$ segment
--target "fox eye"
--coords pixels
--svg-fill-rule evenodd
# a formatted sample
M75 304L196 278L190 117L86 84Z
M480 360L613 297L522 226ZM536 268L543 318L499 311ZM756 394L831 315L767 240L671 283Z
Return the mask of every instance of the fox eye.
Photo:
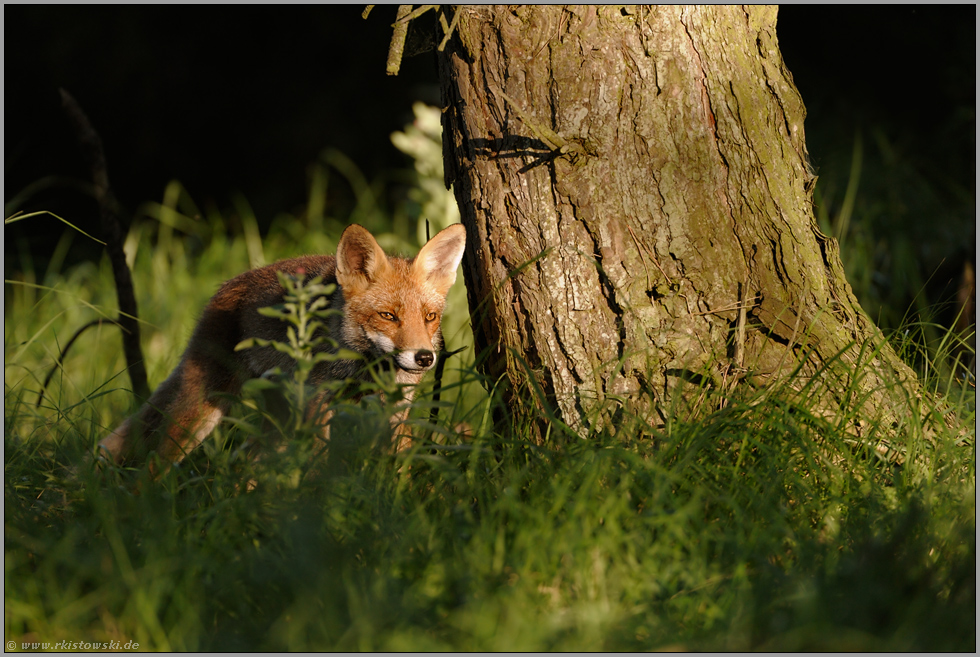
M430 312L426 314L425 319L428 322L435 321L436 317L437 316L435 312Z
M397 317L392 313L388 312L379 312L379 315L384 319L388 321L397 321Z

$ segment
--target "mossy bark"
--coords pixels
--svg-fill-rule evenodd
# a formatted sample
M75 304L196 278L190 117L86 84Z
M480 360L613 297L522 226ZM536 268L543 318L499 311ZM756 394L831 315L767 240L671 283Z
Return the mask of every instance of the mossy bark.
M817 230L811 200L814 178L808 166L803 124L806 110L778 49L775 7L462 6L456 34L440 57L447 184L453 184L469 240L464 266L477 346L484 350L486 373L509 381L515 411L544 412L583 434L626 410L657 424L687 380L730 388L736 382L763 387L792 376L798 390L815 377L822 381L822 406L832 411L850 403L856 423L883 417L893 423L908 416L908 392L916 379L860 308L844 276L835 241Z

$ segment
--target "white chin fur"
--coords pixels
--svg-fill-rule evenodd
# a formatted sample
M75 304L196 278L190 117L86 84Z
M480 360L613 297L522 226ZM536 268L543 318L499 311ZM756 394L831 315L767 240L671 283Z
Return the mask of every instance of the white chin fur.
M366 330L367 338L382 352L386 354L393 354L394 359L399 367L404 370L412 372L421 372L426 371L432 367L419 367L415 360L417 350L407 350L394 353L396 350L394 342L387 336L381 333L374 333Z

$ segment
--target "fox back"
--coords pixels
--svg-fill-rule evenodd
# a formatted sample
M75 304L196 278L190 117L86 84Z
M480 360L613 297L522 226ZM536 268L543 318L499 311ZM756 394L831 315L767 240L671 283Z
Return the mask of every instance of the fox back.
M465 230L457 223L434 236L412 260L387 256L370 233L359 225L350 225L341 236L336 256L316 255L290 259L244 273L224 283L205 308L179 364L139 411L99 443L101 456L116 463L141 463L153 450L167 463L176 463L201 443L229 409L228 396L239 393L243 382L277 368L288 373L295 365L288 356L266 346L235 351L236 345L250 337L287 343L287 327L281 320L260 314L258 309L283 302L284 290L278 278L279 271L338 284L328 306L334 311L326 321L326 333L332 340L318 349L344 348L362 355L362 360L331 360L318 362L308 380L312 384L363 376L363 360L389 359L397 383L406 385L405 398L410 401L413 388L434 365L442 344L440 327L447 294L455 279L465 244ZM393 426L405 420L407 408L391 418Z

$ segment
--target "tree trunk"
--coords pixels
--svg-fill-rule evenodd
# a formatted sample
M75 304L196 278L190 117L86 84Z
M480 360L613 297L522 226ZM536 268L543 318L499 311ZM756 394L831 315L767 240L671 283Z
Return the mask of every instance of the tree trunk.
M812 209L813 176L809 168L803 130L805 107L777 48L775 7L462 6L456 34L440 57L447 185L452 183L469 238L464 267L477 347L487 357L482 367L495 380L505 374L516 413L560 420L581 435L598 426L615 426L618 412L637 414L656 426L665 418L664 411L692 383L730 389L736 381L760 387L788 379L796 390L818 381L822 404L830 413L846 404L856 408L855 419L899 422L908 415L907 381L915 390L915 377L860 308L844 277L836 241L818 232Z

